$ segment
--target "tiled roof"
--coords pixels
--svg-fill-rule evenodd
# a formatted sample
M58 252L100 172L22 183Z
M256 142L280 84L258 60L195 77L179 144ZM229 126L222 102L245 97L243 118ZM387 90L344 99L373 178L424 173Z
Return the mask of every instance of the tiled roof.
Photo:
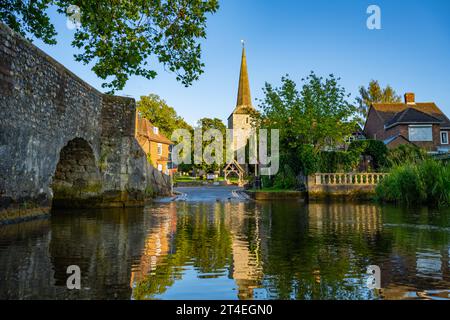
M155 142L169 145L173 144L173 142L160 133L159 134L155 134L153 130L154 126L152 125L150 121L138 115L138 112L136 115L136 134L138 138L140 137L144 137L151 141Z
M397 139L401 139L404 140L409 143L414 144L408 139L402 135L400 134L389 137L382 142L386 145L388 145L393 142L397 140Z
M450 121L446 115L437 107L435 103L417 103L413 104L397 103L373 103L372 107L386 124L388 122L398 114L407 109L414 109L422 113L424 113L441 121L441 127L450 127Z
M387 128L395 125L401 123L409 124L410 123L434 124L435 123L440 124L442 121L439 119L426 113L420 111L414 108L408 108L396 114L389 120L385 122L385 127Z

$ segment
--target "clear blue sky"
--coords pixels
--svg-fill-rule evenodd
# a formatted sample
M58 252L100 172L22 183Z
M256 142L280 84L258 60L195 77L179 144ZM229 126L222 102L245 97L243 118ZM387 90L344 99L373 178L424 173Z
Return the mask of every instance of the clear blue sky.
M241 50L240 40L245 39L253 99L262 97L262 88L266 82L278 85L282 75L287 74L298 81L312 70L321 75L334 74L342 78L342 84L355 99L359 85L367 85L371 79L378 79L382 85L391 84L399 94L409 91L416 92L416 101L435 101L450 117L450 0L292 0L220 0L221 6L218 12L208 19L208 38L203 42L203 60L206 65L202 78L187 89L177 82L174 75L166 72L158 65L159 76L152 81L134 76L119 94L135 97L155 93L161 96L182 116L193 125L200 117L217 117L225 120L235 107ZM72 32L65 27L65 20L52 12L52 17L59 33L57 46L43 45L39 40L35 43L83 79L100 90L101 82L89 68L73 60L74 49L70 47ZM370 30L366 28L366 9L371 4L379 5L382 11L382 30Z

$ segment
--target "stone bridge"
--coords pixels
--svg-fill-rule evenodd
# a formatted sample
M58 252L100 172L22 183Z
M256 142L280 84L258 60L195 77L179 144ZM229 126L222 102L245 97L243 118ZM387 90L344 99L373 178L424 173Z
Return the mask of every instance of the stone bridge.
M42 51L4 25L0 23L0 223L24 219L49 213L52 206L85 207L116 207L141 206L150 196L170 194L170 179L149 165L145 154L135 139L135 103L134 99L103 94L90 86Z

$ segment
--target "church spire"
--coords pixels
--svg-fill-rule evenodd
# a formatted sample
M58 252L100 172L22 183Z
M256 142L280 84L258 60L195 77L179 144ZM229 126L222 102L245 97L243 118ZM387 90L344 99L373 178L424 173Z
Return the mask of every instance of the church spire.
M242 41L243 48L242 49L242 56L240 74L238 91L237 106L238 107L252 107L252 103L251 96L247 66L245 47L244 41Z

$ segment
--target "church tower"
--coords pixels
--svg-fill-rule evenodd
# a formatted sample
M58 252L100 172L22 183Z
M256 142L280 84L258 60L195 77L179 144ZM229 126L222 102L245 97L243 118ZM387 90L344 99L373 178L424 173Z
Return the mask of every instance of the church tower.
M252 104L246 57L245 46L243 43L239 82L238 89L238 94L236 106L233 112L228 119L228 129L233 129L233 138L234 150L238 150L242 148L246 145L252 129L250 115L255 110Z

